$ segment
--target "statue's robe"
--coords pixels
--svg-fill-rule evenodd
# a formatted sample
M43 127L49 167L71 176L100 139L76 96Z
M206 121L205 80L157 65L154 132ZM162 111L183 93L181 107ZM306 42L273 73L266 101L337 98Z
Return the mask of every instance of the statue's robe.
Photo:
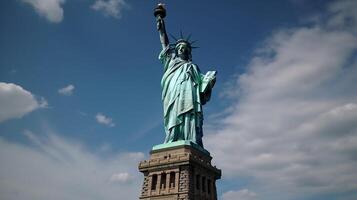
M175 55L175 51L168 46L167 48L161 51L159 58L164 66L164 74L161 81L162 91L162 98L164 110L164 123L166 135L165 143L176 142L174 141L185 140L191 141L203 147L202 140L203 135L202 130L203 121L202 106L204 104L209 100L211 92L211 88L201 93L201 84L204 77L200 72L199 67L190 61L186 61Z

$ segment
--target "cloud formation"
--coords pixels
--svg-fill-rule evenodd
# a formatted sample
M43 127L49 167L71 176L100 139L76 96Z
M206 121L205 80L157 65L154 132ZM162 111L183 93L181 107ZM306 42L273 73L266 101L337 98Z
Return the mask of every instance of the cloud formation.
M114 124L112 118L110 118L101 113L97 113L95 117L97 122L100 124L102 124L110 127L114 127L115 126L115 122Z
M234 85L225 94L231 91L236 100L229 109L230 113L222 120L217 119L219 129L211 129L206 136L206 145L214 155L215 160L218 166L223 168L223 172L228 176L249 178L253 181L249 187L265 199L303 199L317 195L335 194L344 195L352 195L352 199L357 197L355 190L357 183L357 172L355 168L357 164L357 95L356 91L357 79L357 36L355 31L357 26L357 14L349 11L357 9L357 1L337 1L329 6L324 16L329 16L308 26L281 30L272 34L257 52L248 65L246 73L238 75Z
M63 19L63 12L64 14L63 7L62 7L65 2L65 0L21 0L24 2L30 4L41 17L45 17L48 21L54 23L58 23L62 21Z
M12 83L8 83L0 82L0 122L10 119L16 118L20 118L29 113L35 110L40 108L44 108L48 106L48 104L46 100L42 98L37 100L34 95L30 92L24 89L20 86Z
M248 190L249 189L241 189L243 190L235 191L231 191L225 192L222 196L222 200L256 200L257 198L257 194Z
M127 5L124 0L106 0L108 1L102 0L96 0L94 4L90 7L94 10L102 12L105 16L109 17L113 17L118 19L121 18L121 13L123 8Z
M72 95L75 88L75 86L71 84L63 88L60 88L58 91L59 94L67 96L71 96Z
M126 183L130 181L131 181L132 178L129 173L125 172L120 172L122 173L117 173L113 174L110 178L110 181L114 183L118 182L119 183Z
M101 199L115 200L119 199L138 199L141 182L141 177L137 170L137 163L143 159L143 153L137 152L118 153L120 154L111 153L104 155L97 152L92 152L85 148L81 143L67 138L63 138L56 134L50 132L44 137L39 137L30 131L23 132L28 137L29 144L14 143L0 137L0 158L1 162L0 175L0 195L1 199L16 200L41 199L61 200L65 199L69 200L82 199L94 200ZM116 177L116 181L112 181L112 177Z

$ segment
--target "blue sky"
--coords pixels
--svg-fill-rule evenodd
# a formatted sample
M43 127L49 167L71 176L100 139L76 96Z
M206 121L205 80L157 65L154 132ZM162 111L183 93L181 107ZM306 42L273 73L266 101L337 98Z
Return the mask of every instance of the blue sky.
M329 1L291 0L266 2L260 1L163 1L167 6L166 28L169 33L178 36L181 30L186 35L191 33L200 48L193 50L193 60L203 72L214 69L219 72L211 101L204 108L205 119L203 143L214 157L214 162L223 172L222 180L218 180L219 199L226 200L289 199L293 200L308 199L348 200L357 198L357 158L357 95L355 88L357 81L357 4L354 0ZM142 176L137 169L138 162L148 157L148 153L152 146L164 142L160 81L163 70L157 58L161 47L153 13L157 1L101 0L17 0L0 2L0 199L119 199L137 199L142 182Z

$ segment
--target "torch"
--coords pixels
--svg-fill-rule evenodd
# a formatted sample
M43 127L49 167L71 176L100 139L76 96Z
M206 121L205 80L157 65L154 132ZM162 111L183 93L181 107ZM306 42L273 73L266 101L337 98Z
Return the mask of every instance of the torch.
M154 16L158 19L162 19L166 17L166 9L164 8L164 4L161 3L160 2L154 10Z

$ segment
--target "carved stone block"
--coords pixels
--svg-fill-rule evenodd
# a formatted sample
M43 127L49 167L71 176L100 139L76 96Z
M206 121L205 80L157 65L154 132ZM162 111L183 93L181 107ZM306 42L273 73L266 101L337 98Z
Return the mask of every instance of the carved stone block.
M150 152L150 159L139 162L139 171L143 173L144 179L140 199L149 200L217 200L216 187L216 180L221 179L221 171L211 164L212 157L208 154L197 149L189 145L182 145L163 149L155 150Z

